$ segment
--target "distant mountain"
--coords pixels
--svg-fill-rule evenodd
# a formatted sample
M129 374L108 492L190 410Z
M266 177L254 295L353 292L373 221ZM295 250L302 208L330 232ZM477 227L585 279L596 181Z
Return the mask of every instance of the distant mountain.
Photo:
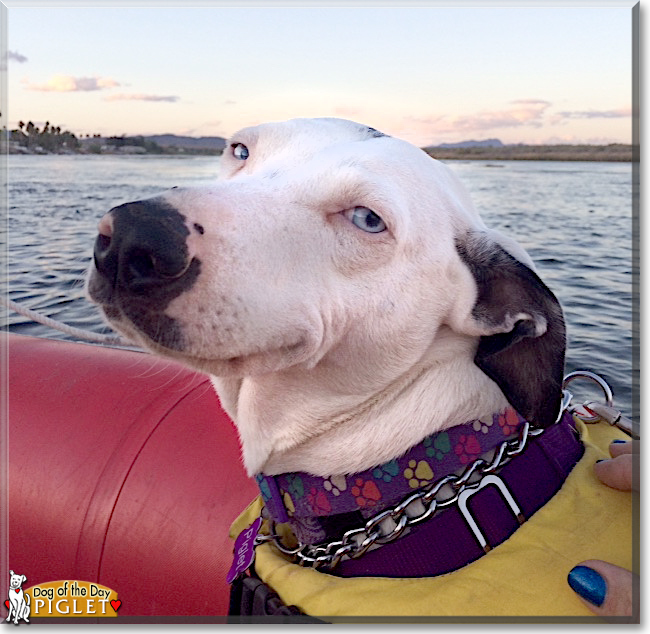
M172 134L162 134L160 135L152 135L143 137L147 140L154 142L162 147L170 147L190 149L221 150L225 149L226 140L221 137L198 137L180 136Z
M505 146L499 139L487 139L482 141L470 140L454 143L442 143L434 147L449 149L456 148L488 147L486 148L500 148Z

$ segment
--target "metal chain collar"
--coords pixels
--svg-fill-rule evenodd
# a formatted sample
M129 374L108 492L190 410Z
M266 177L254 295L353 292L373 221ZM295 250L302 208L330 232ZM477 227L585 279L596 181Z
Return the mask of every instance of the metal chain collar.
M438 511L457 503L459 498L467 488L476 486L484 476L495 473L526 448L529 438L541 435L545 429L531 427L530 423L525 422L520 429L519 436L503 442L495 450L491 460L480 458L469 464L460 475L450 474L430 485L408 496L393 508L387 509L370 518L363 527L350 530L344 533L341 539L324 544L314 545L300 543L296 548L289 548L283 544L281 538L275 531L275 522L271 521L270 535L258 535L258 542L272 541L281 552L294 558L299 565L319 569L330 570L336 567L344 557L356 559L363 555L372 547L386 544L398 538L410 527L430 518ZM558 421L568 406L570 400L565 394Z
M275 530L275 522L271 521L269 535L258 535L256 539L258 543L270 541L283 553L292 557L301 566L327 570L335 568L344 557L355 559L365 554L369 549L389 543L398 538L410 527L430 518L439 511L458 502L464 491L477 487L483 478L498 471L515 457L524 451L530 438L543 434L545 430L541 428L534 428L526 421L520 429L518 437L504 441L494 450L491 459L480 458L468 465L460 475L450 474L430 485L408 496L393 508L387 509L370 518L363 527L346 531L341 539L324 544L313 545L300 543L294 548L286 547ZM567 409L587 423L603 420L621 429L634 438L639 436L631 431L632 422L613 409L613 396L607 383L599 375L583 370L571 373L564 378L563 387L576 378L585 378L595 382L603 389L608 404L594 413L597 404L587 403L587 411L595 416L590 418L570 407L573 396L568 390L563 389L562 403L555 423L559 422Z

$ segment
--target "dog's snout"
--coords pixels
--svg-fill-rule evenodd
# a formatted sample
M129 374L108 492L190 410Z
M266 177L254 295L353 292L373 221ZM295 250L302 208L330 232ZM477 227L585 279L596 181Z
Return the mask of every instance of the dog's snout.
M99 224L99 230L94 249L94 259L97 272L114 287L133 293L144 293L153 288L164 286L183 276L193 261L186 242L189 231L185 225L185 218L171 204L159 199L123 204L113 209L103 217Z
M109 238L112 236L113 230L113 217L111 211L103 216L100 220L98 224L98 229L99 235Z

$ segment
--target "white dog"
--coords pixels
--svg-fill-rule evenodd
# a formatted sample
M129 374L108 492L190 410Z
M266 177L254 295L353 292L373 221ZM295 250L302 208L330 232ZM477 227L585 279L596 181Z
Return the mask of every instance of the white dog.
M6 620L10 621L13 613L14 624L18 624L19 619L29 622L30 610L31 601L29 595L24 593L21 586L27 581L26 575L19 575L10 570L10 580L8 596L10 604L9 614Z
M461 462L448 468L452 474L474 455L464 435L454 448L442 434L472 422L484 431L510 406L535 427L556 428L562 397L565 332L561 306L535 273L530 258L514 241L486 228L461 184L447 167L414 146L357 123L335 119L301 119L246 128L234 135L223 154L221 178L210 187L175 188L160 196L111 209L101 221L87 291L117 330L142 346L211 375L222 404L238 428L247 473L258 476L267 505L287 506L278 513L293 522L308 505L314 512L295 528L302 542L322 529L329 539L380 510L378 486L403 478L407 494L444 475L437 461L448 455ZM504 517L516 526L524 518L500 476L492 475L480 484L497 484L509 504ZM351 575L433 577L446 572L398 573L401 556L393 556L386 574L371 568ZM519 562L506 581L516 588L538 571L558 569L546 560L530 573ZM363 562L414 537L428 520L395 541L355 560ZM479 541L484 539L466 504L467 491L457 508ZM459 542L460 531L454 528L450 537L428 537L421 546ZM540 608L551 615L560 591L552 580L540 596L553 596L553 605ZM306 478L321 478L322 488L295 485L297 471ZM343 499L355 507L332 517L327 509ZM413 447L420 447L432 460L407 459ZM376 483L353 475L376 469ZM571 431L567 442L580 454L584 450ZM310 592L312 597L328 596L330 585ZM542 483L548 479L541 466L533 469ZM422 591L426 603L442 591ZM513 582L516 571L524 571L524 581ZM565 473L545 500L561 487ZM486 538L478 556L490 549ZM503 434L515 434L508 421ZM572 468L579 456L572 455L567 470ZM475 548L468 526L468 548ZM525 490L538 492L537 481ZM352 595L347 585L341 601ZM498 596L490 603L502 607Z
M453 172L412 145L346 120L318 119L261 125L235 134L222 158L222 177L213 187L174 189L163 196L119 207L102 218L89 291L116 329L142 345L212 375L223 406L239 428L247 472L270 474L301 470L325 476L358 471L390 459L432 432L495 412L510 400L520 414L543 426L555 421L560 401L564 348L564 329L560 305L532 271L532 263L521 247L485 226ZM507 346L521 340L521 350L511 354ZM477 349L479 338L497 335ZM396 428L397 419L409 422Z

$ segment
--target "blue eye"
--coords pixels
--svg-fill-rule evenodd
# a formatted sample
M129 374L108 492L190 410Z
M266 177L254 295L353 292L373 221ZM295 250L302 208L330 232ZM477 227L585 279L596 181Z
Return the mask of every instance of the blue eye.
M385 231L387 227L383 220L373 211L366 207L359 206L347 210L343 212L343 215L357 227L362 230L369 233L379 233Z
M232 153L234 157L240 160L246 160L249 156L249 151L247 147L241 143L234 143L231 145L232 149Z

